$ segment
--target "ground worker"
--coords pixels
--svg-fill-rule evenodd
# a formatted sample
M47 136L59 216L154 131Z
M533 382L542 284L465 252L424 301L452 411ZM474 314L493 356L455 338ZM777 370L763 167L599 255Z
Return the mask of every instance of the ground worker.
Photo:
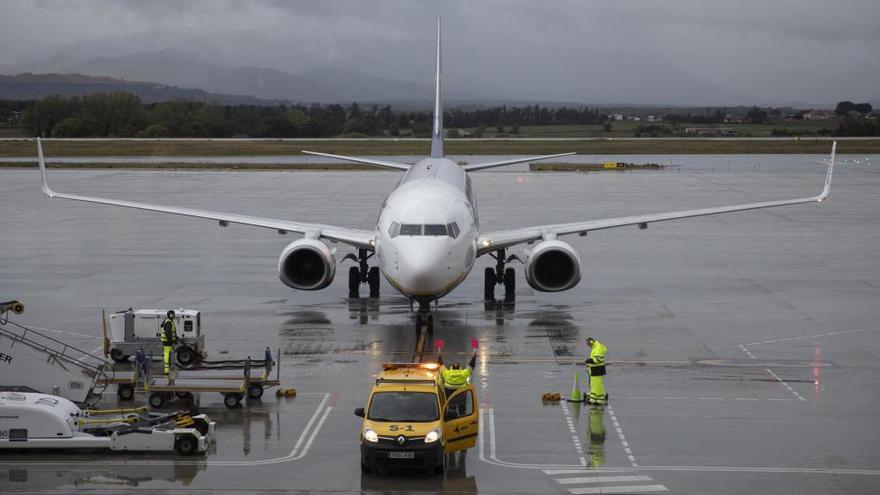
M592 337L588 337L586 343L590 350L590 356L586 361L586 365L589 373L590 381L590 392L588 402L591 404L605 404L609 398L604 389L604 377L606 373L605 359L607 350L606 346Z
M173 310L169 310L166 315L166 319L161 323L161 337L164 353L164 375L167 376L170 374L170 363L172 350L178 339L177 334L177 329L175 321L175 314Z
M448 396L457 389L468 384L473 370L475 366L477 354L476 349L466 368L462 368L461 364L457 362L453 363L448 369L443 362L442 356L438 356L438 360L441 365L440 369L442 382Z

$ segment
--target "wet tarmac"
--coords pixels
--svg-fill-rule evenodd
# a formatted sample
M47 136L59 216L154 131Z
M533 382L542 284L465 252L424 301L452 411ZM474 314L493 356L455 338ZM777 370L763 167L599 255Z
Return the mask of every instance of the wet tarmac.
M294 237L248 227L219 228L210 222L47 199L40 194L37 170L0 170L0 298L20 298L28 309L14 321L48 330L73 345L89 350L100 348L99 308L184 307L202 310L211 358L261 357L264 347L282 350L281 380L300 393L293 399L277 399L272 392L240 409L226 410L219 394L202 394L199 406L219 423L216 444L205 458L147 455L0 454L0 491L109 493L121 491L233 493L249 492L590 493L880 493L880 306L880 173L873 169L840 166L829 202L652 225L648 230L616 229L568 239L582 255L584 278L574 290L553 294L532 292L519 272L517 304L486 307L482 300L482 269L490 260L480 259L467 281L439 303L434 338L446 340L446 357L468 358L471 337L481 342L475 380L480 390L481 428L477 447L454 459L444 478L411 473L360 475L356 407L364 407L373 377L383 362L409 359L415 340L410 304L384 283L380 300L347 300L344 276L320 292L292 292L274 274L278 254ZM822 165L813 165L798 173L644 173L632 174L474 173L483 230L801 196L819 192ZM165 172L53 170L55 190L370 228L381 202L400 177L394 172ZM593 409L576 403L542 404L541 393L557 391L567 396L590 334L608 345L610 406ZM115 394L108 392L102 405L116 406Z

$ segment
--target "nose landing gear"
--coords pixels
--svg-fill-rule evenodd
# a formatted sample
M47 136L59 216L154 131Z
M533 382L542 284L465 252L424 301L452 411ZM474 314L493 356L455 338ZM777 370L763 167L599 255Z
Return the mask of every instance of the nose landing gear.
M504 295L503 302L512 304L515 300L515 288L516 280L514 268L506 267L506 264L514 260L521 261L518 257L514 255L506 256L506 249L500 249L489 255L496 260L496 267L486 267L484 274L484 299L487 304L495 302L495 285L504 285Z
M367 284L369 287L369 298L379 298L380 274L378 266L369 267L366 261L374 255L361 247L356 255L349 253L342 260L350 259L358 263L358 266L350 267L348 284L349 290L349 298L354 299L359 298L359 289L361 284Z

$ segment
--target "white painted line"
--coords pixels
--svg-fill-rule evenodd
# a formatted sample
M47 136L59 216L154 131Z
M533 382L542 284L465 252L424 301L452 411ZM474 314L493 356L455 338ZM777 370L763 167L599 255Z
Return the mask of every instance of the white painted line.
M723 400L726 398L720 397L698 397L699 400Z
M584 451L576 430L574 426L572 417L569 409L566 403L564 401L562 404L562 409L569 427L570 432L572 435L573 444L579 459L585 459L586 455Z
M746 355L752 359L757 359L755 355L747 348L747 345L739 345L739 347Z
M741 401L756 401L759 399L755 398L735 398L732 400Z
M668 399L685 400L686 398L687 397L679 396L666 396L662 398L664 399Z
M838 476L845 475L870 476L876 476L880 477L880 470L872 469L848 469L826 468L751 467L746 466L742 467L722 466L640 466L640 470L647 471L669 471L692 472L715 472L738 473L763 473L786 474L809 474Z
M545 475L552 476L561 475L578 474L580 475L591 474L599 472L614 472L625 471L629 472L633 470L629 469L622 470L618 469L616 470L612 470L600 469L596 470L580 468L581 469L544 469L543 471Z
M613 409L612 406L608 405L607 409L609 416L616 426L616 430L620 440L622 443L626 443L626 438L622 430L619 426L619 422ZM627 456L632 466L635 467L636 465L636 461L630 450L629 456ZM626 447L628 451L630 447Z
M586 477L564 478L557 478L556 481L561 484L578 484L601 483L616 483L633 482L652 481L650 477L642 475L636 475L632 476L594 476Z
M784 381L774 372L768 368L764 370L769 373L775 380L781 384L799 400L801 401L805 401L805 398L800 394L792 387Z
M577 488L569 489L569 492L574 495L603 494L624 494L647 493L666 492L669 490L663 485L629 485L627 486L593 487L585 488Z

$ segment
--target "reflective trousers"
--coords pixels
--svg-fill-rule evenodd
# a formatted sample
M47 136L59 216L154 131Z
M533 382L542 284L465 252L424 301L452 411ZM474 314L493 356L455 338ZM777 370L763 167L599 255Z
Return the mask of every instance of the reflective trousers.
M590 376L590 389L589 400L592 402L604 403L606 394L604 387L604 376Z
M172 351L172 346L168 345L163 346L164 354L163 352L164 366L164 375L168 376L170 373L170 363Z

